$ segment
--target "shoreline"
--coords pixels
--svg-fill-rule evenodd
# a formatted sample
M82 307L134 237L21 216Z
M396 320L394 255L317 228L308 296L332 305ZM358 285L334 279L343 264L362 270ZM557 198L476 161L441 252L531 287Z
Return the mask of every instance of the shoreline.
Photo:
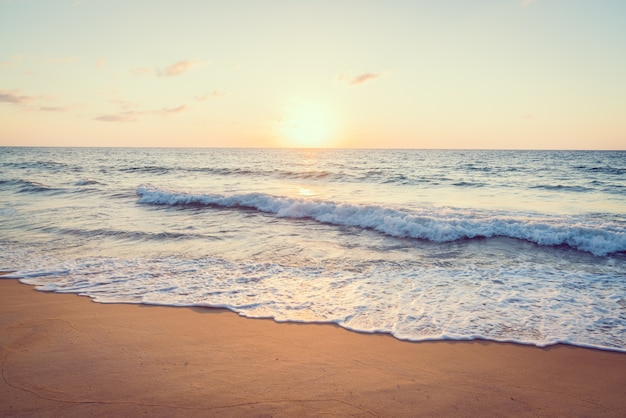
M99 304L79 295L41 292L14 279L0 278L0 361L3 369L0 384L0 416L70 416L99 415L210 416L309 416L325 414L333 416L463 416L486 415L545 416L624 416L626 412L626 353L560 344L543 348L518 344L483 341L401 341L388 334L363 334L332 324L278 323L271 319L249 319L225 309L127 304Z
M527 341L511 339L492 339L480 336L476 337L438 337L419 339L405 339L398 337L391 332L381 331L367 331L346 327L332 321L282 320L278 320L271 316L263 317L248 316L224 306L178 305L159 303L125 301L108 301L104 302L93 299L87 294L80 294L73 291L67 292L59 292L51 290L38 290L36 288L38 284L23 283L20 277L12 275L16 271L4 271L0 270L0 280L15 280L24 285L34 289L45 293L64 294L69 294L87 298L94 303L108 305L136 305L148 307L180 308L185 309L203 309L223 311L232 313L242 318L252 320L269 320L278 324L285 323L301 324L324 325L334 326L349 332L366 335L372 335L389 336L401 342L414 343L459 342L478 342L501 344L508 344L545 349L560 346L626 354L626 347L622 348L607 346L603 346L588 344L579 344L563 341L544 344L539 344Z

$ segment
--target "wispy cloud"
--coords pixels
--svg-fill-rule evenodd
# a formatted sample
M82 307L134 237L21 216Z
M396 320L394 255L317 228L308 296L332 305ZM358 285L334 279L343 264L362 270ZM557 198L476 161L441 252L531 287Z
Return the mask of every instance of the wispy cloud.
M164 108L156 110L124 110L114 113L105 114L95 117L94 120L106 122L117 122L124 123L135 122L144 116L151 116L166 117L180 113L188 109L187 105L179 105L181 106L170 108ZM123 109L128 109L128 104L122 104L119 106ZM125 103L130 103L128 102L119 101Z
M50 112L65 112L71 109L69 108L71 107L63 106L43 106L39 107L40 112L41 111Z
M195 61L182 60L177 62L166 68L159 71L158 74L160 76L174 76L182 74L186 72L191 68L197 64Z
M521 5L525 7L530 5L534 3L535 3L536 0L522 0Z
M117 98L108 101L119 109L117 112L103 114L94 118L96 120L106 122L118 122L125 123L137 121L145 112L139 111L137 110L138 104L121 98Z
M21 104L25 104L33 100L33 98L29 96L24 96L17 93L17 91L0 90L0 103L8 103L20 105Z
M134 109L138 107L137 103L122 99L113 99L108 102L118 106L121 110L128 111Z
M0 90L0 102L8 103L16 105L25 105L34 101L42 97L28 96L20 94L19 90Z
M51 96L41 95L35 96L22 94L20 90L15 89L13 90L0 90L0 103L6 103L17 106L26 111L60 112L66 112L82 105L78 104L60 106L53 103L56 102L55 98ZM48 105L50 102L53 104Z
M367 72L351 76L347 76L342 74L337 77L338 81L346 83L353 86L360 85L367 82L380 78L384 74L380 73L375 73Z
M167 67L163 68L158 68L154 69L147 67L137 67L130 69L134 74L141 75L152 75L154 74L160 77L166 77L177 76L183 74L188 71L192 68L201 64L201 62L194 61L188 60L181 60Z
M195 100L200 102L205 101L210 98L218 98L223 97L227 94L225 92L218 90L214 90L209 93L205 94L201 96L195 96L194 98Z
M188 106L184 105L183 105L173 108L164 108L160 110L153 112L154 113L160 116L166 117L175 114L180 113L186 110Z
M106 122L121 122L125 123L137 121L142 112L128 111L125 112L121 112L113 114L107 114L96 117L95 120Z

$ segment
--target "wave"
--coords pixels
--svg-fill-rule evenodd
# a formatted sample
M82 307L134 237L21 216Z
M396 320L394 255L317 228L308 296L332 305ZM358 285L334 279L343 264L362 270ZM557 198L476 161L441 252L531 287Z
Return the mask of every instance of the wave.
M360 205L274 196L260 193L235 194L227 196L219 194L194 194L168 190L145 184L138 187L136 191L141 204L177 206L202 206L251 209L285 218L305 218L332 225L357 227L374 230L390 236L420 239L436 242L449 242L466 239L500 237L506 237L524 240L545 246L555 246L564 245L599 256L626 251L626 227L616 222L572 217L554 217L526 214L512 214L501 212L485 212L444 208L424 208L417 210L398 209L372 205Z
M62 189L50 186L36 181L24 180L19 179L17 180L9 180L1 182L0 185L16 186L17 187L15 191L18 193L57 193L62 192Z
M453 186L460 187L466 187L475 188L487 186L483 183L476 183L472 182L460 181L461 182L453 183Z
M615 167L605 166L594 166L590 167L582 165L574 167L574 168L582 171L586 171L592 173L597 173L611 175L621 176L626 174L626 168Z
M120 171L128 173L144 173L160 175L166 174L172 169L168 167L158 166L149 165L147 166L141 166L125 167L120 169Z
M310 179L315 180L327 179L341 181L345 181L349 180L348 176L323 170L308 170L300 171L269 169L271 170L224 167L202 167L182 168L178 170L194 173L200 173L212 175L225 176L234 175L232 176L265 177L271 177L291 179L306 180Z
M353 167L342 168L338 170L326 169L309 169L295 170L273 168L269 169L264 169L256 167L211 167L159 166L149 165L147 166L123 167L118 171L131 174L139 173L143 174L162 175L172 174L176 175L183 174L201 175L227 177L268 178L296 180L329 181L343 183L364 183L410 185L422 185L426 183L433 183L448 182L452 180L444 177L429 178L423 175L414 175L393 170L360 170ZM469 183L459 182L456 186L483 187L484 183Z
M104 184L96 180L88 178L83 178L79 180L74 184L77 186L97 185L99 185Z
M67 189L52 186L36 181L21 179L14 179L4 180L0 179L0 189L13 189L14 192L22 194L27 194L31 193L36 194L40 193L49 194L57 194L67 192ZM102 185L103 183L93 179L83 178L72 184L75 186L89 186ZM88 190L87 188L77 189L80 190Z
M30 162L6 162L0 163L0 167L1 166L12 169L27 170L35 169L49 171L55 173L78 172L82 171L82 167L79 166L61 162L49 161L32 161Z
M497 164L493 162L465 163L458 166L443 167L439 170L416 170L415 167L387 164L382 168L373 168L356 164L329 164L319 167L296 165L292 167L286 167L278 164L274 167L255 164L243 161L241 165L211 165L151 164L125 165L116 169L121 172L127 174L173 175L177 176L186 174L228 177L261 178L272 178L294 180L328 181L346 183L389 184L407 186L434 184L457 188L510 187L559 192L587 193L599 190L586 181L590 179L598 179L619 180L626 170L618 167L599 167L587 165L579 165L571 168L572 172L564 172L562 178L556 179L551 176L543 177L538 184L535 173L542 168L535 168L532 164L528 167L518 167ZM456 174L451 178L446 178L441 174L450 170ZM567 184L559 184L559 180L567 179ZM518 175L521 171L523 179L520 183Z
M159 175L167 174L173 172L214 175L221 176L230 176L265 177L271 177L295 179L325 179L337 177L338 180L346 180L346 176L322 170L296 171L271 169L267 170L256 168L222 167L196 167L174 166L162 166L148 165L144 166L125 167L118 169L122 172L129 173L143 173Z
M73 236L96 238L100 238L111 237L119 240L140 241L182 240L189 239L202 239L207 240L215 238L199 234L194 234L175 232L153 232L107 229L103 228L93 229L65 228L53 227L42 228L42 231L47 232Z
M588 192L592 192L596 189L582 186L570 186L558 184L556 185L537 185L528 187L531 189L542 189L552 191L561 191L576 192L583 193Z

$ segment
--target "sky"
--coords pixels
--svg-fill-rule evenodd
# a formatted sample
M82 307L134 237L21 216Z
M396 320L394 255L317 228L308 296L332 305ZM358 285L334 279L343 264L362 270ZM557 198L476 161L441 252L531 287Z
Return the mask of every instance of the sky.
M262 0L254 1L232 0L0 0L0 146L284 147L511 149L626 149L626 0L331 0Z

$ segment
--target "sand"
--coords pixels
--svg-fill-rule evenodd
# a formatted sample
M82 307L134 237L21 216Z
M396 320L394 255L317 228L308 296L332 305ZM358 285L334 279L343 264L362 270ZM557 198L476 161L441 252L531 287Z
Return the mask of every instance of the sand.
M560 345L545 349L504 343L478 342L401 342L387 335L358 334L327 324L296 324L243 318L226 310L94 303L87 297L39 292L14 280L0 279L0 361L3 375L0 384L0 416L204 416L345 416L356 417L457 416L626 416L626 354Z

